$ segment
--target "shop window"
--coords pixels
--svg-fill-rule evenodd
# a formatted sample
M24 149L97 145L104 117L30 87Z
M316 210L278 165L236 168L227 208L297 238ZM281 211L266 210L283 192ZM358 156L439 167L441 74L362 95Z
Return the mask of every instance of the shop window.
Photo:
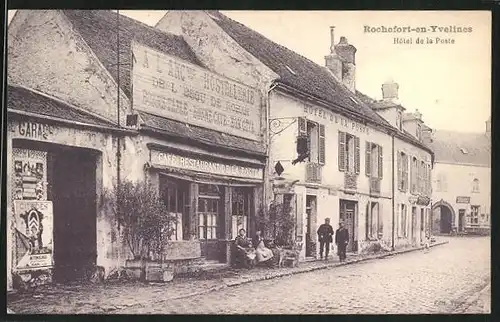
M382 233L382 222L380 217L379 206L378 202L369 202L367 206L366 221L366 239L377 239Z
M472 192L475 193L479 193L479 181L476 177L473 181L473 185L472 189L473 187Z
M160 179L160 187L161 197L169 213L176 218L176 221L171 223L169 229L173 232L169 238L171 240L179 240L188 239L188 236L184 236L184 233L187 233L187 229L183 229L187 222L186 218L188 215L185 210L185 206L188 202L188 193L186 185L176 180L161 176Z
M475 206L471 206L471 223L472 225L476 225L479 224L479 211L480 207L476 205Z
M339 151L338 156L339 170L351 173L359 174L360 170L360 144L359 137L357 137L348 133L339 131Z
M251 233L248 231L249 215L251 212L251 207L252 193L251 189L247 188L236 188L236 187L232 189L232 228L232 238L236 238L237 235L240 229L244 229L248 235Z

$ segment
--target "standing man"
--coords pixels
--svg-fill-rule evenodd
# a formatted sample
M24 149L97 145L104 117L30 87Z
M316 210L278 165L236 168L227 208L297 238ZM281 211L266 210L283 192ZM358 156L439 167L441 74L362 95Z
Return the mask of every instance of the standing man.
M333 236L334 232L332 227L330 224L330 219L326 218L324 224L320 225L317 232L318 236L318 239L320 243L320 258L323 259L323 252L325 247L326 247L325 256L325 260L329 259L328 258L329 253L330 245L333 241Z
M346 249L349 239L349 235L348 230L344 227L343 222L339 222L339 227L336 232L336 235L335 242L337 246L338 251L338 255L341 262L345 261L346 257Z

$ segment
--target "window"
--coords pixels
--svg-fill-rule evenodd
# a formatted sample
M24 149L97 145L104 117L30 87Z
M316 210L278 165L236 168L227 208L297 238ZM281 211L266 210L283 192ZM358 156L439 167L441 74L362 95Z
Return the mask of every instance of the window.
M410 191L412 194L416 194L418 191L418 182L419 184L418 175L419 175L418 170L418 164L419 164L415 156L414 158L413 156L411 165L410 182Z
M476 205L475 206L471 206L471 223L472 225L476 225L479 224L479 211L480 207Z
M217 230L219 210L219 206L221 199L221 195L219 187L215 185L199 184L198 213L199 225L199 239L217 239Z
M382 179L383 175L383 155L381 146L370 142L366 142L365 163L365 168L366 166L365 172L368 177Z
M306 136L307 138L309 155L307 161L314 163L325 164L325 129L324 125L313 122L308 120L304 118L298 118L298 132L299 136Z
M405 204L401 204L401 227L400 231L401 233L400 237L404 237L405 239L408 235L407 234L407 208Z
M447 179L444 173L439 173L437 177L437 191L442 192L446 192L447 190Z
M425 191L425 184L426 186L425 180L426 176L425 171L425 164L422 160L419 164L418 171L418 192L420 193L424 193Z
M397 161L398 173L398 189L404 192L408 191L408 155L402 152L401 151L398 155Z
M184 206L188 199L188 191L184 189L182 184L176 180L173 180L164 176L160 176L160 187L161 197L170 215L176 217L176 221L170 223L168 228L171 231L170 240L177 240L188 239L189 236L183 236L183 218Z
M360 154L359 137L354 136L345 132L339 131L339 151L338 155L339 171L345 171L351 173L359 174L360 170Z
M472 192L475 193L479 193L479 181L476 177L473 181L473 187Z

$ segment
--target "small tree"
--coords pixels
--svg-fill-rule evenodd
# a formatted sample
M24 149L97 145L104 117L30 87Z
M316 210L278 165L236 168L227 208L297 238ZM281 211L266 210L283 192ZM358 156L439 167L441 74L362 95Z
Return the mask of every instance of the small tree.
M294 233L296 225L294 217L291 212L291 207L284 204L273 201L270 205L267 214L262 208L258 220L259 228L262 229L270 236L274 239L276 245L287 246L291 246L294 241Z
M119 226L122 230L123 237L135 259L140 259L151 258L151 254L161 256L165 243L172 235L174 231L173 226L176 222L176 217L169 213L166 206L159 196L155 188L145 182L134 182L126 180L122 182L119 186L114 186L112 190L105 191L105 198L109 204L117 220Z

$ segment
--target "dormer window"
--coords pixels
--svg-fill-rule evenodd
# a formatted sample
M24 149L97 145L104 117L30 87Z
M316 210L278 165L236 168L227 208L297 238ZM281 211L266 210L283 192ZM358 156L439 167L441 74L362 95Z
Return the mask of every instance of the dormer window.
M401 132L402 130L402 111L400 110L397 111L396 122L396 126Z
M479 193L479 181L476 177L473 181L473 185L472 190L473 193Z
M421 124L417 124L417 128L416 133L417 139L421 140L422 134Z
M460 151L464 154L468 154L468 151L464 148L460 148Z

